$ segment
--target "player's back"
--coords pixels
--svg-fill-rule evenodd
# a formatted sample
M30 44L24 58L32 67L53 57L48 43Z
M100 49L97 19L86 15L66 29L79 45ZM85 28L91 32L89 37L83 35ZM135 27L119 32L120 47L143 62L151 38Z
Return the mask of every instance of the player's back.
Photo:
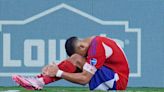
M106 66L110 68L115 72L118 73L119 77L120 77L118 82L117 83L118 86L117 86L120 90L120 86L126 86L128 81L129 73L129 68L127 59L124 52L121 47L120 47L118 43L117 43L113 40L109 38L103 37L98 37L100 36L96 37L96 39L108 46L112 49L112 55L110 57L106 58L105 63L104 61L104 66ZM107 52L109 51L104 51Z

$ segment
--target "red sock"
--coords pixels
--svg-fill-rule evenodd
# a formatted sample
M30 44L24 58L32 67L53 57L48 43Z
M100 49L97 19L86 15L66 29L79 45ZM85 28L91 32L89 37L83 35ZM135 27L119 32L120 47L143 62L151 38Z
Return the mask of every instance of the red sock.
M66 60L62 61L62 62L58 64L59 69L65 71L66 72L70 72L71 73L76 72L76 66L75 66L69 61ZM45 76L41 74L36 77L41 78L43 78L44 83L47 84L48 84L61 79L62 78L54 77Z

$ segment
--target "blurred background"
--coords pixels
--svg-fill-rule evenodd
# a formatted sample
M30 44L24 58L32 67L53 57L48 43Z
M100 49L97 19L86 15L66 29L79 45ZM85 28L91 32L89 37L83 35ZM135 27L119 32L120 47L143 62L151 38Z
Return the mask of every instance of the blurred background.
M164 0L34 0L0 0L0 86L15 86L15 83L11 79L11 74L19 74L29 76L33 76L39 74L43 66L53 61L58 63L67 57L65 51L64 45L67 38L71 36L77 36L83 38L94 35L106 36L112 38L118 42L124 50L127 56L130 68L130 77L128 87L164 87L164 21ZM49 86L81 86L62 80L57 82L47 85Z

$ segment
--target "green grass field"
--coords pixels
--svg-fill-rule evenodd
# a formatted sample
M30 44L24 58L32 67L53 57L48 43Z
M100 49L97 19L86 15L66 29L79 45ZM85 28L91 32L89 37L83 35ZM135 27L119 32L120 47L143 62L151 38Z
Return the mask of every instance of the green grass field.
M13 92L9 90L19 90L19 92L91 92L87 89L89 88L83 87L46 87L42 90L37 91L33 91L27 90L21 87L0 87L0 92ZM142 88L129 88L125 91L123 92L164 92L164 88L148 88L144 87ZM93 91L96 92L104 92L102 91Z

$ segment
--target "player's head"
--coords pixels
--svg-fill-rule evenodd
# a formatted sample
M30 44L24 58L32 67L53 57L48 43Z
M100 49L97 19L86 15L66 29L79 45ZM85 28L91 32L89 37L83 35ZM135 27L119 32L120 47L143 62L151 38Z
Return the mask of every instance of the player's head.
M75 53L79 54L83 56L86 56L89 45L89 43L85 40L81 40L74 36L69 38L68 38L65 44L65 47L67 55L70 56Z

